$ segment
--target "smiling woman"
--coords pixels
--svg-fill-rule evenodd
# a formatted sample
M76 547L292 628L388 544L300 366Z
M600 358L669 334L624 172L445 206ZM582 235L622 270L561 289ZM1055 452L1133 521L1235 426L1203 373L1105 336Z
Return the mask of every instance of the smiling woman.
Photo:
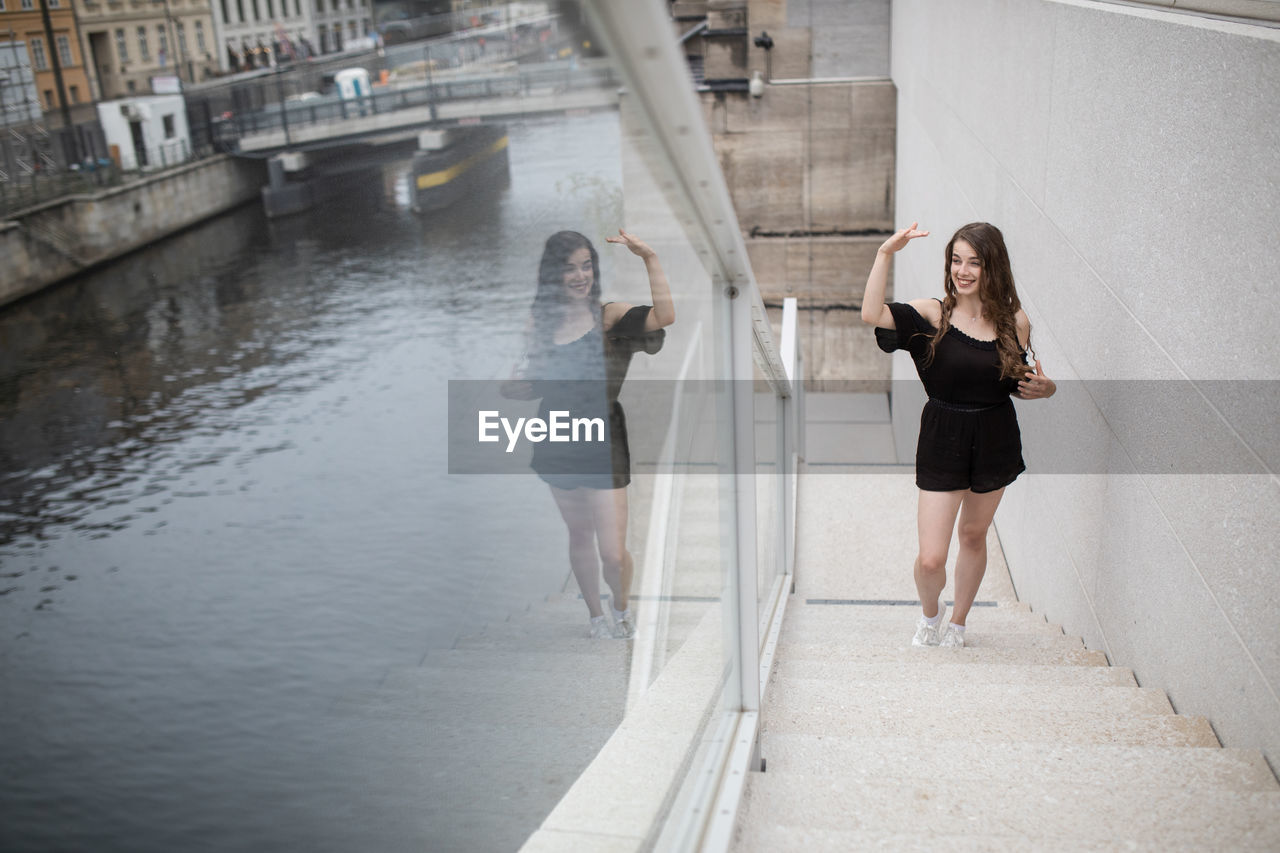
M601 303L598 254L586 236L570 231L557 232L547 240L539 266L539 278L529 324L527 381L509 387L510 397L541 398L537 421L547 424L560 415L589 423L596 420L609 423L606 442L535 442L532 468L549 487L570 535L570 564L590 614L590 637L631 639L635 634L635 620L628 603L635 564L625 544L628 510L626 486L630 483L630 462L625 417L618 396L632 357L636 352L656 353L662 345L664 327L674 321L674 307L667 280L654 249L620 228L617 237L607 238L645 260L653 306L634 306L619 302ZM604 579L612 592L612 622L603 611L599 581L602 563Z
M944 298L884 304L889 259L911 241L930 235L913 224L883 242L868 278L862 311L863 322L875 326L877 343L884 351L909 350L929 398L922 412L916 464L919 546L914 572L923 612L912 644L963 647L967 616L985 572L987 532L1005 489L1025 469L1016 414L1009 395L1030 399L1051 397L1057 388L1036 362L1029 367L1030 323L1018 299L1006 246L999 228L987 223L966 224L955 233L944 250ZM960 525L953 614L944 627L945 603L940 599L946 583L945 564L958 512Z

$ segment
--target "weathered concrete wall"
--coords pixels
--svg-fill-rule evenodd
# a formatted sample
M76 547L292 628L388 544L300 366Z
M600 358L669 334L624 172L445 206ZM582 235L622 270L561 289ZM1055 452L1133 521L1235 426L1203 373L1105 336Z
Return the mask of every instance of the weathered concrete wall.
M1085 0L972 0L963 4L897 0L893 18L893 75L899 91L898 223L917 219L934 234L897 256L898 298L938 295L941 248L956 226L975 219L999 224L1009 245L1021 298L1033 324L1032 344L1063 392L1052 400L1018 404L1031 471L1007 491L996 523L1019 596L1149 684L1165 688L1179 712L1207 715L1225 745L1263 749L1274 769L1280 767L1280 638L1275 615L1280 605L1280 498L1275 385L1259 381L1280 379L1280 303L1273 294L1280 277L1280 202L1275 153L1280 149L1280 30ZM1183 393L1190 407L1171 418L1105 398L1105 380L1138 379L1156 402ZM1055 473L1036 473L1044 441L1063 426L1094 444ZM1188 439L1196 454L1150 458L1150 449ZM919 418L915 411L895 410L895 422L910 428ZM1231 459L1243 460L1252 472L1224 473ZM914 375L909 362L898 360L894 378Z
M860 309L862 290L876 250L893 224L897 93L888 77L889 0L726 0L706 4L711 26L737 21L744 9L749 34L733 52L719 38L708 43L706 77L749 78L757 70L775 80L799 81L822 77L824 81L766 84L762 98L739 92L703 93L704 112L764 299L772 305L794 295L804 310L806 361L816 388L850 379L888 379L890 362L877 350L869 333L845 314ZM768 53L753 42L765 30L775 43ZM682 4L691 13L696 4Z
M892 84L887 82L768 86L760 99L741 94L704 95L705 108L717 151L743 232L852 231L887 228L892 224L896 113L896 93Z
M94 265L120 256L172 233L259 197L261 187L265 182L265 169L261 161L216 156L96 194L75 196L30 209L11 222L0 223L0 304L17 299Z

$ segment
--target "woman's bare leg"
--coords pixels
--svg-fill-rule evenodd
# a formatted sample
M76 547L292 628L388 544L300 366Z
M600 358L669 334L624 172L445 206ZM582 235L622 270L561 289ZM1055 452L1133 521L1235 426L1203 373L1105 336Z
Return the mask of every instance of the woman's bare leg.
M992 492L980 493L966 492L961 505L958 534L959 548L956 566L955 593L955 602L950 622L963 626L985 573L987 558L987 533L1003 494L1004 488Z
M593 504L589 498L595 491L583 488L567 490L552 486L551 491L568 530L570 566L592 618L603 615L600 597L599 579L600 569L596 553L596 529Z
M596 537L604 578L612 592L613 599L612 606L619 611L627 609L629 602L629 591L634 569L633 559L625 546L626 538L628 506L626 488L607 490L593 490L592 496Z
M952 531L965 491L939 492L920 490L918 506L918 527L919 551L914 567L914 576L924 615L931 619L938 615L938 600L946 584L946 563Z

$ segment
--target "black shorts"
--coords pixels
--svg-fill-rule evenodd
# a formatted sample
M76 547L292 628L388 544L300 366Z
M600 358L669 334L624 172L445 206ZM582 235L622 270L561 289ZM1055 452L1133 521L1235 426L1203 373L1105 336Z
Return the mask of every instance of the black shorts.
M930 399L922 411L916 462L916 484L921 490L932 491L970 490L976 493L996 491L1014 481L1025 469L1015 408L1011 399L990 408L968 410Z

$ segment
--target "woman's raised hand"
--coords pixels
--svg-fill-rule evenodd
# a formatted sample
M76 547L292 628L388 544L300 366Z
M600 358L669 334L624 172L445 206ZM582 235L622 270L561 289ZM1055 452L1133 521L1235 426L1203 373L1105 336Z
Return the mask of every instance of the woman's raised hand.
M917 230L918 222L913 222L910 226L895 233L882 244L879 251L891 254L903 249L911 240L921 237L928 236L930 232Z
M648 258L656 255L655 251L645 243L633 235L627 233L622 228L618 228L618 237L607 237L606 242L620 244L625 246L634 254L642 258Z

